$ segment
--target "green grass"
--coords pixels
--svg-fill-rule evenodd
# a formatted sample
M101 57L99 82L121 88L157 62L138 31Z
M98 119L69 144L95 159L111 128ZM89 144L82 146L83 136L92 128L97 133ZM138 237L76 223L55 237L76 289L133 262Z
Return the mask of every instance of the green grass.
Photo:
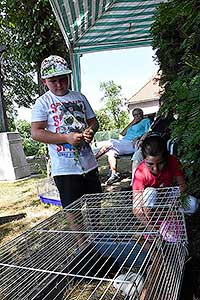
M5 243L9 241L37 224L47 218L62 208L60 207L44 204L38 199L36 187L37 182L43 178L41 177L29 178L31 179L20 180L13 182L0 182L0 194L1 192L0 201L0 217L5 216L11 215L15 215L20 213L24 213L27 215L22 219L14 221L0 225L0 242Z
M44 179L45 177L40 176L28 179L23 179L12 182L0 182L0 217L2 216L13 215L21 213L27 213L25 218L1 225L0 226L0 243L5 243L9 241L25 231L28 230L40 222L49 217L56 212L62 208L60 207L44 204L38 199L36 185L39 181ZM124 171L131 170L131 163L130 159L124 160L120 159L118 163L119 171L123 173ZM99 161L99 169L101 175L108 174L108 167L107 158L102 157ZM114 191L115 185L113 186L103 186L103 191L106 192ZM120 183L120 186L123 186L123 183ZM103 182L107 179L103 178Z

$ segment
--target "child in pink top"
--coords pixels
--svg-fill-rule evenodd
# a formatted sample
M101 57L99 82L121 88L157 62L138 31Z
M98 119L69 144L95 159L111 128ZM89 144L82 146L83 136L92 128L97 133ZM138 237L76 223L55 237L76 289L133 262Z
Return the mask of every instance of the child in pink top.
M146 189L150 187L155 188L170 187L174 185L174 184L179 186L181 192L186 192L187 188L183 172L179 161L176 156L168 154L167 147L165 140L160 136L153 135L146 137L142 145L142 152L144 159L138 166L134 174L133 183L132 187L133 187L134 194L140 191L140 193ZM190 213L194 213L198 206L197 199L192 196L192 202L196 203L190 203L190 196L189 198L189 207ZM134 198L133 201L134 204Z
M169 242L176 242L181 235L183 228L179 228L179 224L176 219L173 218L173 213L167 222L162 218L166 215L161 216L161 209L157 211L160 213L156 215L156 207L159 207L157 192L158 192L157 188L163 188L172 187L174 184L179 186L181 192L186 192L187 189L183 171L180 163L176 156L168 154L166 142L161 136L152 135L145 138L142 145L142 154L144 159L137 167L134 174L132 188L133 186L133 213L146 227L147 232L155 230L155 225L163 237L163 239ZM179 207L186 213L191 214L197 210L198 206L197 199L192 196L188 196L188 208ZM146 242L146 248L150 247L151 235L144 235ZM175 201L178 195L175 195L170 198Z
M144 159L139 165L136 170L134 175L133 186L133 190L143 190L147 187L156 187L154 188L163 187L168 187L172 186L175 181L179 185L182 192L186 192L186 185L181 165L176 156L168 154L166 143L162 137L158 136L148 136L144 141L142 147L142 151Z

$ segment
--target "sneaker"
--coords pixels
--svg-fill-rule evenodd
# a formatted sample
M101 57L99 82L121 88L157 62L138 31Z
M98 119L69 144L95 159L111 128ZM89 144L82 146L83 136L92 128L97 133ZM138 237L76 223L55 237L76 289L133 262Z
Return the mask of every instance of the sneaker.
M107 185L111 185L116 182L120 181L120 176L117 174L111 174L111 175L107 181L106 183Z
M123 187L119 190L122 191L131 191L132 190L132 186L127 186L129 187Z

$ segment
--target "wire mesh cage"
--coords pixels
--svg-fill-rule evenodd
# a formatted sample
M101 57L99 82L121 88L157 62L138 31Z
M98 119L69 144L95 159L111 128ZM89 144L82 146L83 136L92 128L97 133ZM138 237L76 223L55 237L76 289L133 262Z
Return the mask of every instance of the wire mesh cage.
M60 196L58 190L52 177L48 177L50 178L46 178L37 182L37 193L39 198L43 203L47 204L51 204L60 206L61 205Z
M183 212L179 208L179 188L172 188L158 189L144 193L120 192L85 195L62 211L57 213L9 243L1 247L0 256L1 275L0 280L0 299L5 300L12 299L21 300L26 299L33 300L82 299L86 300L103 299L107 300L136 299L144 300L157 299L178 299L184 270L184 266L187 256L187 237Z

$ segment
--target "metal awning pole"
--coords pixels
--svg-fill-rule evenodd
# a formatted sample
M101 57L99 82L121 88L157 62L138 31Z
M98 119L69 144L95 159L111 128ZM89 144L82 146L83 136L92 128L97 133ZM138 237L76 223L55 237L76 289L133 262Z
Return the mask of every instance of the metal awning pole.
M6 113L5 104L3 94L3 86L2 88L3 77L1 71L1 60L0 63L0 132L7 132L8 130L8 125ZM0 60L2 54L6 49L6 45L0 45Z
M79 53L75 53L71 48L70 51L70 58L72 67L73 83L73 89L80 92L81 90L81 83L80 66L80 55Z

